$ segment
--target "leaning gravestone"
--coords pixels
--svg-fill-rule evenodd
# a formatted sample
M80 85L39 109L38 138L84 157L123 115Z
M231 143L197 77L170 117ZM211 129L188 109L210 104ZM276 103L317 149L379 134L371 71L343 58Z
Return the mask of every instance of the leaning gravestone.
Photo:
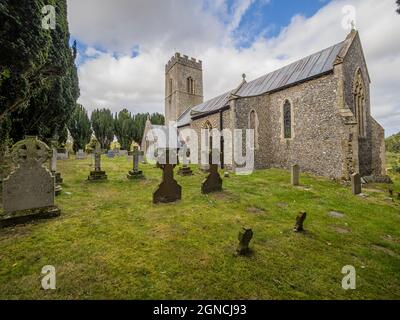
M188 164L189 164L189 160L190 152L187 147L187 145L184 145L182 148L181 153L182 151L182 167L180 167L178 171L178 175L185 176L189 176L193 175L193 173L191 169Z
M153 194L153 204L162 203L167 203L174 202L181 199L181 187L174 178L174 169L177 161L172 161L173 157L177 157L175 150L168 149L164 149L162 153L159 152L159 158L163 159L161 164L159 161L156 165L163 170L162 181L157 190Z
M86 153L81 149L80 148L76 154L76 159L79 160L85 160L86 158Z
M354 173L353 175L352 173L351 179L352 191L353 195L356 195L361 194L362 190L361 179L360 175L358 173Z
M11 154L11 158L17 167L3 182L3 189L2 193L3 201L4 214L0 216L0 226L3 227L23 223L36 219L42 219L54 217L60 215L60 210L54 205L55 193L55 179L51 172L43 165L51 157L51 150L47 145L35 137L27 136L25 139L15 144L12 149Z
M216 149L214 149L209 155L209 174L206 179L202 182L201 190L203 194L206 194L214 192L222 191L222 180L219 174L218 169L218 164L213 163L212 155L220 152Z
M140 179L144 178L143 172L140 170L139 169L139 162L140 156L144 154L143 151L139 151L137 146L134 147L133 160L133 170L129 171L128 175L127 176L128 179Z
M300 169L299 165L293 165L291 169L291 184L294 186L299 186L300 170Z
M105 172L106 171L101 170L101 157L102 153L100 143L97 142L96 145L94 152L94 164L95 170L90 172L90 174L88 178L89 181L96 181L107 180L107 176Z

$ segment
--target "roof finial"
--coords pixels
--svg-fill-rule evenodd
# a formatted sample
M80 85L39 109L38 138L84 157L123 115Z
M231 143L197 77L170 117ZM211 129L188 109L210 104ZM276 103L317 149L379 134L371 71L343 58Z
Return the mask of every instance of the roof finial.
M351 30L354 31L356 30L356 25L355 20L352 20L351 23Z
M243 82L246 82L246 74L244 73L242 74Z

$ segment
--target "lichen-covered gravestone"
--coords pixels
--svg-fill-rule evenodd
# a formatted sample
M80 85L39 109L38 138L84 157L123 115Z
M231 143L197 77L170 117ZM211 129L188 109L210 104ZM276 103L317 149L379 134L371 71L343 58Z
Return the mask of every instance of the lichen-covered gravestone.
M15 144L12 149L11 154L11 158L17 167L3 182L3 189L2 193L4 214L0 215L0 226L4 227L26 222L35 219L41 219L53 217L60 215L60 210L54 205L55 193L55 178L43 164L51 157L51 150L47 145L35 137L27 136L25 139Z
M181 187L174 178L174 168L177 164L177 160L173 161L173 158L177 159L177 156L175 150L165 149L161 152L159 152L159 159L163 159L158 161L157 166L163 170L162 181L157 190L153 194L153 204L162 203L167 203L174 202L181 199Z
M203 182L201 188L202 194L206 194L214 192L222 191L222 180L219 174L218 169L218 165L216 162L216 158L215 156L215 161L213 161L213 155L218 155L220 154L218 150L214 149L209 155L209 174Z
M291 184L294 186L299 186L300 173L300 169L299 165L293 165L291 169Z
M351 175L351 179L352 191L353 195L356 195L361 194L362 190L361 178L359 174L357 173L355 173Z
M140 157L144 155L143 151L139 151L138 147L136 146L134 147L133 158L133 170L129 171L128 175L127 176L128 179L140 179L144 178L143 172L140 170L139 169L139 161Z
M180 167L178 171L178 175L185 176L191 176L193 175L193 171L191 169L188 164L189 164L190 150L188 149L186 144L184 144L181 149L180 152L182 156L182 167Z
M102 155L101 147L99 142L97 142L96 145L94 152L94 162L95 170L90 172L90 174L88 178L89 181L98 181L107 180L107 176L105 172L106 171L101 170L101 153Z

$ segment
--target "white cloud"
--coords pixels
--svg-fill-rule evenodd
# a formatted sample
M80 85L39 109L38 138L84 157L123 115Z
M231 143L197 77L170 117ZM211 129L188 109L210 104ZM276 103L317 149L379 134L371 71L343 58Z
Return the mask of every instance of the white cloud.
M343 5L353 5L356 9L356 18L372 81L371 88L372 112L389 134L400 130L400 99L396 91L400 78L396 70L400 70L400 42L390 36L400 28L400 16L395 14L395 1L353 0L339 0L329 2L312 17L294 16L290 24L276 37L267 39L260 35L249 48L235 49L231 31L237 26L254 0L234 1L229 10L226 1L196 0L133 1L123 0L116 1L68 0L70 28L72 35L89 46L85 54L91 57L79 66L81 93L80 102L90 110L96 107L108 107L116 111L126 106L133 112L163 112L164 82L164 65L176 50L203 60L205 97L209 98L233 88L241 82L241 73L246 73L248 81L297 59L343 40L349 30L342 29ZM139 55L133 58L131 52L134 47L139 47ZM110 52L106 53L99 52L95 47Z

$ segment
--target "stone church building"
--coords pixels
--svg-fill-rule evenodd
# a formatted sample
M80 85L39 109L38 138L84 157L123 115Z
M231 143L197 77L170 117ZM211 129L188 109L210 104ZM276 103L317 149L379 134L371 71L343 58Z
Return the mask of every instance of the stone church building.
M178 129L193 128L200 135L200 129L254 129L255 148L254 161L255 169L275 167L287 169L297 163L303 171L337 179L348 179L352 173L357 172L364 176L385 176L385 155L384 130L371 115L370 100L370 78L358 31L352 30L345 40L250 82L243 81L235 88L207 101L203 101L203 89L202 62L176 53L167 64L165 70L165 109L166 125L171 121L177 121ZM152 127L149 120L146 125L145 135ZM147 149L145 140L141 147Z

